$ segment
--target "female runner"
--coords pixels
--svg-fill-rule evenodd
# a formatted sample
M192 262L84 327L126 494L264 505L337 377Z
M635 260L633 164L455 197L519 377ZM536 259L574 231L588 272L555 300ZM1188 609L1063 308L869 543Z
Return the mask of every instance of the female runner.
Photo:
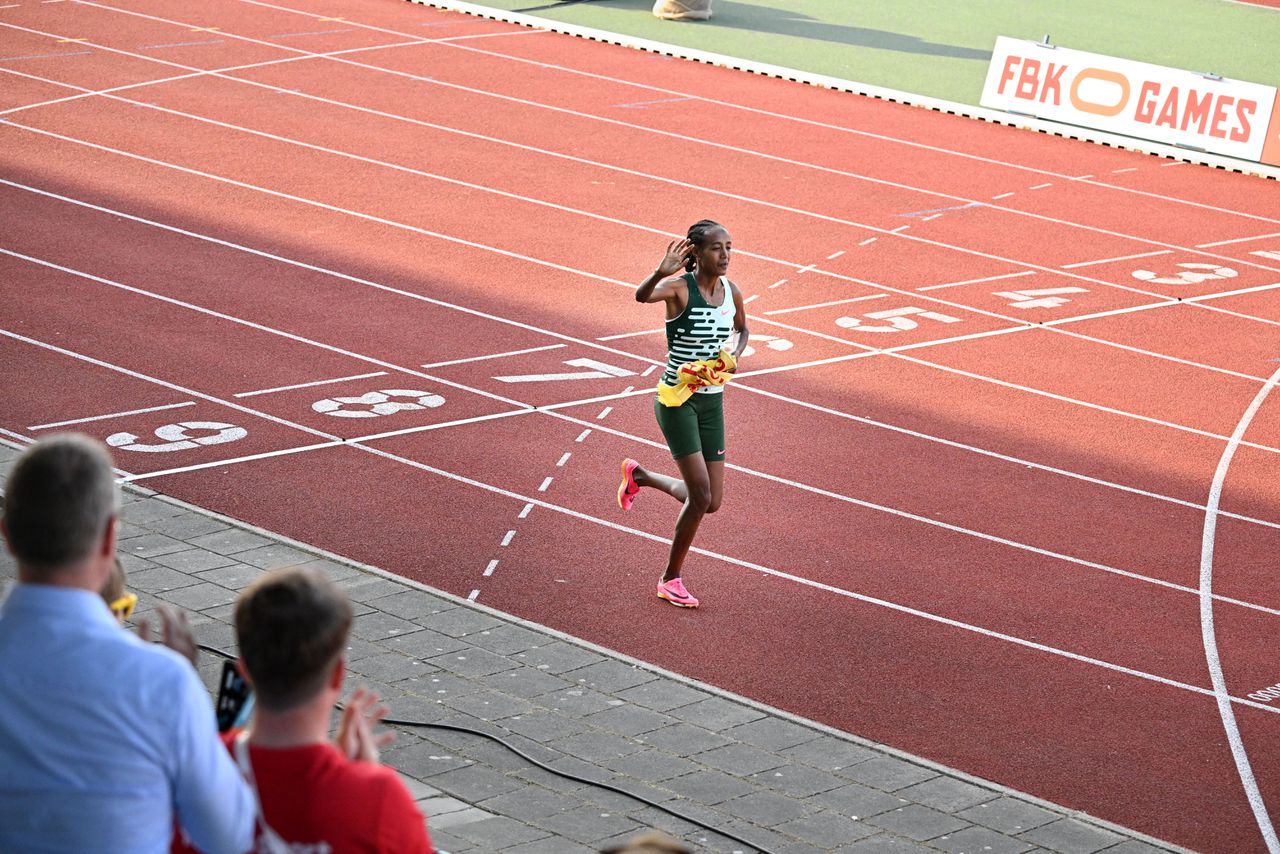
M746 348L749 334L740 289L726 278L731 252L731 237L723 226L707 219L691 225L686 239L671 242L659 267L639 285L634 296L639 303L665 302L668 357L661 383L669 387L677 386L681 365L704 360L715 361L734 332L739 337L732 356L736 360ZM682 564L704 515L718 510L723 496L725 445L722 385L699 386L680 406L665 405L662 395L653 403L657 420L680 472L680 479L651 472L630 458L622 462L623 477L617 495L622 510L629 510L642 487L653 487L684 503L677 520L666 570L658 582L657 595L676 606L696 608L700 602L686 590L681 577ZM683 266L685 274L673 277Z

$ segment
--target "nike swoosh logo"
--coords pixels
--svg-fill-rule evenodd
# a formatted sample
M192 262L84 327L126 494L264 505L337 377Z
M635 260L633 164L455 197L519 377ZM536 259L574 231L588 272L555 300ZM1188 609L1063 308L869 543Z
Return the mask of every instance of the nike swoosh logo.
M726 450L722 448L717 453L718 455L723 454L725 454Z

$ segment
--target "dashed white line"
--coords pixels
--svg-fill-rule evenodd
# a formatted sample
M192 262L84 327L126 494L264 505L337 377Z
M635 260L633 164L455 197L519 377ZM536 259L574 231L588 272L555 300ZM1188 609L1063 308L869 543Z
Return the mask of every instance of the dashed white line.
M1079 181L1091 179L1095 177L1094 175L1090 174L1075 176L1069 180Z
M597 420L605 418L612 410L612 406L607 406L596 416Z
M900 233L906 231L911 227L909 225L905 225L889 230L893 233Z
M641 376L646 377L650 375L653 371L657 369L658 365L650 365L642 372Z
M930 221L940 217L944 214L939 213L935 214L929 216L923 217L921 221L924 222Z
M30 426L26 429L34 431L90 422L95 421L178 408L195 405L194 401L186 401L186 402L118 412L38 425Z
M833 260L843 255L845 250L841 250L834 253L828 256L827 255L827 260Z
M538 491L545 492L553 481L553 476L546 477L538 488Z
M529 514L535 505L531 503L527 503L518 515L518 519L525 519Z
M581 443L589 436L592 431L591 429L584 429L578 436L575 440L576 443Z
M870 244L876 241L878 239L875 237L865 239L858 244L860 246L865 246Z
M630 337L634 337L655 334L663 330L656 327L651 327L646 329L634 332L624 333L600 337L595 340L599 341L611 341Z
M997 195L992 197L992 200L997 200L1007 198L1016 194L1013 192L1009 192Z
M508 546L516 534L516 530L512 529L507 532L500 544L503 547ZM497 562L496 560L492 562L495 566Z
M625 388L622 393L624 395L631 393L635 388L634 384Z
M317 386L354 380L370 378L387 375L386 371L380 371L356 375L315 381L233 394L233 397L240 398L253 396L283 391Z
M1112 174L1126 173L1128 172L1137 171L1138 167L1129 167L1120 169L1112 170Z
M1171 254L1171 250L1160 250L1149 252L1075 263L1061 266L1061 269L1073 269L1125 260L1132 260L1141 258L1158 256L1167 254Z
M475 602L480 592L480 589L473 589L467 597L468 601Z
M572 454L571 452L565 452L555 465L558 467L563 467L567 462L570 458Z
M810 264L803 266L796 270L797 274L804 273L818 269L816 264Z
M768 286L769 289L773 289L778 287L784 284L789 280L786 279L776 281Z
M1037 185L1028 188L1031 190L1038 190L1046 188L1053 185L1050 183L1045 183Z
M493 572L496 568L499 562L497 559L493 559L488 564L486 568L483 572L483 577L488 577L492 576Z
M748 304L755 300L759 298L759 294L752 294L744 299L744 304Z

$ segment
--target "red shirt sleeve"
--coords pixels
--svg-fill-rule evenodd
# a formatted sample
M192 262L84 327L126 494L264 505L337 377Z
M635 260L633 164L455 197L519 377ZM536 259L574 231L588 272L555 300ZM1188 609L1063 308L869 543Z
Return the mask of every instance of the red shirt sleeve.
M387 773L381 805L381 819L379 823L379 850L396 854L436 854L427 831L425 819L407 788L393 769L384 766Z

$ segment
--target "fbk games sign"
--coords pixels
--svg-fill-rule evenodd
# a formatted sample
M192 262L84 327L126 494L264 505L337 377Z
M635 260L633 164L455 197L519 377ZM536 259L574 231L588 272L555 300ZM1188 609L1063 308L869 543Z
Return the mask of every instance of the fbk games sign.
M1252 161L1280 165L1280 108L1275 87L1199 74L1183 70L1003 37L998 37L980 102L982 106L1169 144L1185 146Z

